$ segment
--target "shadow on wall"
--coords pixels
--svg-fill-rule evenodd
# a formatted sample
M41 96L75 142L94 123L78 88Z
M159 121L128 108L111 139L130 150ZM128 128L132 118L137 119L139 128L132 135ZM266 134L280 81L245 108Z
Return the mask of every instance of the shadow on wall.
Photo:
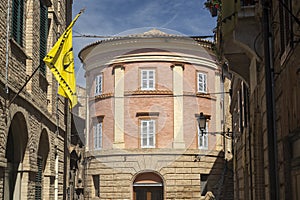
M234 194L233 186L234 188L233 177L233 161L232 159L228 160L224 158L224 152L222 151L216 156L217 158L215 161L213 166L209 174L200 174L200 178L201 196L205 196L204 199L207 200L220 200L218 199L227 200L233 200L234 198ZM196 160L201 162L201 157ZM206 155L204 156L208 156L210 155Z

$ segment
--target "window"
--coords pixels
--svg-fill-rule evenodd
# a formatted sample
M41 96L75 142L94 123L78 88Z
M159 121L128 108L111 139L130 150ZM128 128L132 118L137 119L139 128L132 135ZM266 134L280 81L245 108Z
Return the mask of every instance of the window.
M198 72L197 75L197 82L198 92L202 93L206 93L207 91L207 75L203 73Z
M102 93L102 91L103 77L101 73L100 75L96 76L95 81L95 95L101 95Z
M40 70L45 76L46 72L46 66L43 60L43 59L46 55L47 51L47 46L48 28L48 8L47 6L42 4L42 2L40 2L40 53Z
M151 69L153 70L147 70L143 69L142 71L141 69L141 89L144 90L154 90L155 88L155 70Z
M96 197L100 197L100 179L99 175L92 175L93 182L94 188L94 196Z
M23 46L23 23L24 5L24 0L13 0L12 5L12 22L11 35L14 40L21 46Z
M93 129L94 137L94 149L101 149L102 147L102 122L96 122L94 125Z
M198 126L197 125L198 129L198 145L199 149L207 149L208 147L208 123L206 123L206 130L202 133Z
M291 0L282 0L283 4L279 3L279 10L280 24L280 28L281 46L281 54L284 54L286 49L289 49L292 44L293 31L292 28L292 21L291 17L292 17L288 10L292 11L292 7Z
M144 148L151 148L155 147L155 120L141 120L141 147Z

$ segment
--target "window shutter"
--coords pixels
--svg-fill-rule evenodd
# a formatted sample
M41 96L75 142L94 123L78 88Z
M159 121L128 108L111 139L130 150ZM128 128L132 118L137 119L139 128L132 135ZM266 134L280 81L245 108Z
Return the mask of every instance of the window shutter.
M143 146L147 146L147 121L142 121L141 124L142 124L141 129L141 145Z
M43 160L41 157L38 157L37 162L38 171L37 171L35 179L35 199L37 200L41 200L42 198L42 172L43 174L42 170Z
M197 125L198 129L198 147L201 149L207 149L208 147L208 123L206 123L206 128L205 133L202 134L201 131Z
M141 73L141 89L144 90L154 90L155 88L155 70L142 70Z
M93 128L94 136L94 149L100 149L102 146L102 124L101 122L96 124L95 124Z
M102 123L98 123L98 148L102 148Z
M207 92L207 75L202 73L198 73L198 92Z
M203 74L203 92L207 92L207 75L205 74Z
M46 66L43 60L43 59L46 55L47 51L47 46L48 28L48 10L47 6L46 6L41 3L40 10L40 70L45 76L46 70Z
M102 81L103 83L102 79L102 75L98 75L97 77L96 75L95 82L95 95L99 95L102 94Z
M11 35L14 40L21 46L23 46L23 20L24 0L13 0L12 5L12 22Z
M148 88L150 89L154 89L154 75L155 75L153 70L149 70L148 73L149 73L148 82L149 80Z
M155 126L155 122L152 120L150 121L149 122L149 141L148 146L149 146L153 147L154 145L154 137L155 129L154 131Z
M145 147L146 148L150 147L150 148L155 146L155 121L153 120L142 120L141 123L141 147Z
M93 132L94 136L93 134L94 138L93 142L94 140L94 149L97 149L97 141L96 143L97 135L97 128L95 124L93 127Z
M141 82L142 86L141 88L144 89L148 88L147 87L147 71L143 70L145 71L142 71L142 84Z

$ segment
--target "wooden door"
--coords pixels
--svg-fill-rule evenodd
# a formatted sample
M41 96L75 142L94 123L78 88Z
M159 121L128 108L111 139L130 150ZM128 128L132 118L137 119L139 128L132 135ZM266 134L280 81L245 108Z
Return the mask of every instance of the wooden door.
M163 190L161 186L159 187L144 187L140 186L142 187L134 187L134 200L163 200Z

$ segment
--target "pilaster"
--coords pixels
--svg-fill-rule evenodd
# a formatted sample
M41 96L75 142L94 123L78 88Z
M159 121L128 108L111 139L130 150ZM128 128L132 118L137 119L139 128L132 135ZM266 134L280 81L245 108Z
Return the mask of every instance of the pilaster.
M114 66L113 71L114 69L114 119L114 139L113 148L123 148L125 147L124 140L124 74L125 68L121 65L116 65L118 66Z
M173 85L174 105L174 137L173 148L185 148L185 145L183 131L183 72L184 68L183 64L175 64L172 66L173 74Z

